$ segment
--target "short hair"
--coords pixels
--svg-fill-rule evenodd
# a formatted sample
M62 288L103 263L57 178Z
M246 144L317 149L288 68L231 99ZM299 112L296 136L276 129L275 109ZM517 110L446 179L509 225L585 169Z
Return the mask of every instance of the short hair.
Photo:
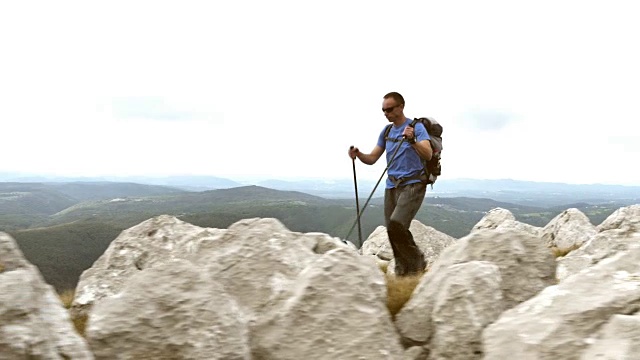
M396 92L390 92L383 97L384 99L393 98L399 106L400 105L404 105L405 103L405 101L403 97L400 93Z

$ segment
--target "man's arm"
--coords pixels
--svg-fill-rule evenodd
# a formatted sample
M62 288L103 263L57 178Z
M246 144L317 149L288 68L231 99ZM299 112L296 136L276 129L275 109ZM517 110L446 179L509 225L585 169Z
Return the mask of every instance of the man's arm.
M416 128L410 126L406 126L402 134L416 151L421 158L428 161L432 158L433 153L428 133L422 124L417 124ZM415 143L410 143L415 140Z
M428 161L432 158L433 151L432 150L431 144L429 140L424 140L420 141L415 142L417 143L411 145L416 151L421 158Z
M360 152L358 148L354 148L350 149L349 154L352 158L356 157L363 163L368 165L372 165L377 162L377 161L381 156L384 152L383 148L377 145L376 145L371 153L367 154Z

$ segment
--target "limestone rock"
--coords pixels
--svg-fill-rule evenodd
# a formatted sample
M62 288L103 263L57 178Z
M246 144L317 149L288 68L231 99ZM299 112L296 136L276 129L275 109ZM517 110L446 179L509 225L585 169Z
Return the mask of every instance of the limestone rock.
M174 260L136 273L117 295L104 299L95 305L92 311L87 332L87 337L97 359L250 359L247 321L234 300L225 293L223 287L214 282L196 266L185 260Z
M207 240L212 241L220 236L225 230L202 228L182 221L172 216L162 215L150 219L123 231L109 246L103 255L98 258L92 267L83 272L76 288L76 295L72 307L73 317L87 314L94 302L118 293L132 276L144 269L178 258L185 258L196 251L200 241Z
M596 264L605 259L627 250L640 247L640 232L622 238L618 237L611 230L606 232L598 233L580 248L571 252L566 256L558 259L557 278L562 281L575 274L587 268Z
M471 261L440 268L438 272L427 273L411 299L396 317L396 325L404 338L405 344L409 345L418 344L430 349L428 359L481 359L482 351L480 338L484 328L498 317L504 308L502 296L500 270L495 264L482 261Z
M8 234L0 232L0 264L3 268L0 272L0 359L94 359L86 342L74 329L68 313L57 296L54 289L45 282L37 268L29 263L25 258L15 242Z
M501 208L495 208L487 212L487 213L473 228L473 230L482 229L495 229L502 224L509 221L516 221L515 217L509 210Z
M543 245L539 239L525 232L513 229L507 230L477 229L467 236L458 240L455 244L445 249L431 269L422 279L414 291L413 295L396 317L396 326L407 344L423 344L431 342L433 336L439 331L434 319L437 298L451 296L443 293L446 283L445 279L452 276L450 266L477 261L487 262L496 266L499 270L499 276L493 275L488 266L481 267L487 275L486 282L482 286L488 289L473 288L461 290L459 304L467 304L482 298L477 309L487 312L490 319L496 311L500 312L510 308L532 297L546 287L555 283L555 261L550 251ZM469 275L461 275L477 284L484 282ZM492 292L493 286L499 286L499 290ZM498 302L499 294L502 300Z
M434 300L432 319L434 325L433 334L428 347L431 349L429 359L457 359L461 360L482 359L482 347L481 334L485 327L499 317L503 309L500 271L498 267L492 263L479 261L472 261L460 264L452 265L444 271L438 272L444 277L440 283L442 287Z
M348 248L355 252L358 251L354 244L350 242L344 243L339 239L331 236L327 234L318 232L309 232L307 233L299 234L300 238L309 246L314 253L319 254L323 254L334 249L339 248Z
M515 217L509 210L501 208L496 208L491 210L472 228L472 232L476 230L484 229L505 230L513 229L523 231L537 237L541 235L541 228L530 225L516 220Z
M592 224L587 216L579 210L575 208L571 208L562 212L549 222L542 230L542 239L548 247L556 247L560 249L569 249L578 247L587 241L596 234L596 227Z
M636 204L629 206L620 208L611 214L607 219L597 226L597 230L600 232L611 230L616 230L620 233L629 235L640 232L640 204Z
M609 258L566 279L558 285L550 286L534 297L502 314L498 320L486 328L483 335L486 360L513 358L516 353L518 359L579 359L581 353L591 341L590 337L615 314L627 314L636 312L640 307L640 249L633 249Z
M216 281L220 281L238 300L241 306L253 311L273 301L287 284L311 261L321 254L336 248L344 248L357 253L356 249L345 244L340 239L321 233L300 233L290 231L276 219L247 219L236 222L227 229L201 228L167 215L152 218L122 232L110 245L103 255L81 276L73 305L73 316L86 315L94 303L118 293L135 274L148 268L161 265L174 259L186 259L198 264Z
M393 252L389 242L388 237L385 226L378 226L369 236L364 242L361 247L360 252L364 255L372 255L377 257L383 260L389 261L394 258Z
M305 234L290 231L276 219L267 218L244 219L231 225L224 234L215 242L214 246L201 247L191 260L203 267L204 271L215 281L223 285L225 291L236 299L243 310L252 317L262 313L270 306L276 304L284 293L292 284L301 271L320 256L314 252ZM336 246L357 255L355 251L343 244Z
M487 261L499 266L502 279L502 287L505 309L510 308L528 299L546 287L555 284L555 260L549 250L541 243L540 239L524 231L516 229L506 229L498 230L480 229L458 240L456 245L446 250L430 270L434 271L441 267L447 267L451 265L471 261Z
M401 359L403 350L386 306L386 288L382 273L375 269L375 263L347 249L340 248L328 252L304 269L288 291L287 299L258 320L252 327L251 335L252 351L254 358L263 360L274 359L284 360L291 359Z
M405 350L404 356L403 360L427 360L428 356L428 352L425 348L418 346L412 346Z
M624 359L632 359L640 354L640 312L633 315L613 315L610 319L601 329L593 344L589 345L580 358L581 360Z
M598 233L592 237L579 248L558 260L557 278L562 281L570 276L598 263L602 260L627 250L640 247L640 205L627 206L617 210L613 213L601 224L597 227Z

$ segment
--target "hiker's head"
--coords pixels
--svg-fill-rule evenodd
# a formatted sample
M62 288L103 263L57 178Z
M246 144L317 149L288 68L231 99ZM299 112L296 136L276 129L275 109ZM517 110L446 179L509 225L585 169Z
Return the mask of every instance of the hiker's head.
M383 97L383 102L382 109L385 116L390 122L400 119L405 119L403 112L405 101L401 94L397 92L390 92Z

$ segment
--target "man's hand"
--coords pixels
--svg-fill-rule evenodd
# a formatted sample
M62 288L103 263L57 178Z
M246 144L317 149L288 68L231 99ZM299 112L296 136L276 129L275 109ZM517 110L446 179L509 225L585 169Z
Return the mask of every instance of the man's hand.
M353 146L352 145L349 149L348 153L350 158L353 159L355 159L357 154L359 151L359 149Z
M403 136L408 140L413 139L414 137L414 128L411 126L406 126L403 132Z

